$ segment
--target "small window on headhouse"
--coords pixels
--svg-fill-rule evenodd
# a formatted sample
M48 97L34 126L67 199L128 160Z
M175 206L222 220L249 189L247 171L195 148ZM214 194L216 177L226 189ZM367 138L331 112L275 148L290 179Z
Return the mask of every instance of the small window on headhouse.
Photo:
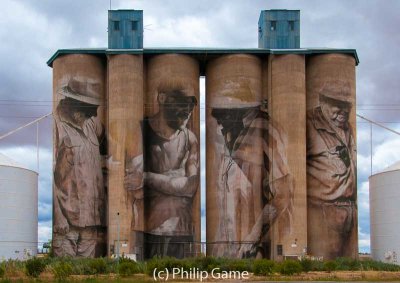
M270 29L271 31L275 31L276 29L276 21L272 21L270 22L271 26L270 24Z
M288 21L289 27L289 31L294 31L295 23L294 21Z
M113 26L114 30L119 31L120 29L119 21L113 21L114 28Z
M132 21L131 23L132 27L131 25L133 31L139 30L138 29L138 21Z

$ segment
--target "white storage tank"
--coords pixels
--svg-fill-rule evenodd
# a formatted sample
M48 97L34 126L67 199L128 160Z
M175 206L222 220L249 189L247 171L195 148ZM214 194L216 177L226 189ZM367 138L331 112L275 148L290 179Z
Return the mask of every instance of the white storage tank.
M34 171L28 169L0 153L0 261L10 259L17 259L24 260L37 254L38 238L38 174Z
M369 177L370 217L371 243L371 253L372 259L390 263L400 264L400 179L400 161L380 172Z

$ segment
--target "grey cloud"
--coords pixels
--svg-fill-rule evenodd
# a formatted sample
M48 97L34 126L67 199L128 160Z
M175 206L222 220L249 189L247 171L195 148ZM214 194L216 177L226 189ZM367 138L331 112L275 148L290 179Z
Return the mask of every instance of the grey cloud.
M38 210L38 214L39 222L44 222L53 220L52 219L52 204L49 204L39 203Z

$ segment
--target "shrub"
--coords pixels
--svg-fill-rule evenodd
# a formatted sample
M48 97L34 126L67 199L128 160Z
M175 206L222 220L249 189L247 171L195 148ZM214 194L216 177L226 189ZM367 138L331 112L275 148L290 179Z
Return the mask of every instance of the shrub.
M68 278L69 276L73 274L73 268L71 263L64 261L58 261L60 262L56 262L52 268L52 272L55 278L59 280L64 280Z
M324 263L323 267L325 271L330 272L334 270L336 270L337 266L337 265L336 261L333 261L332 260L328 261L324 262Z
M8 277L16 277L20 276L25 273L25 265L23 261L9 259L9 260L4 263L3 266L5 270L5 276Z
M302 265L302 269L304 272L308 272L313 270L313 261L309 259L305 258L304 258L300 261L301 267Z
M84 274L91 275L99 274L103 274L106 273L107 269L107 264L104 258L95 258L93 259L87 259L84 266Z
M378 261L369 260L365 260L365 261L360 262L360 266L365 270L387 271L400 271L400 266L398 265L387 263L382 262Z
M159 270L163 270L168 269L171 273L173 268L182 268L187 269L188 264L188 261L183 260L179 260L175 258L170 257L166 257L158 258L160 257L155 257L150 260L147 263L146 273L149 275L152 275L154 269L156 268Z
M31 277L37 277L43 272L46 267L46 263L45 261L38 258L32 258L28 260L25 263L26 274Z
M199 268L200 270L204 270L209 272L213 269L220 266L223 263L224 259L212 257L210 256L205 256L203 257L195 258L193 261L194 266Z
M0 265L0 278L4 276L5 272L5 269L3 265Z
M146 273L146 263L143 261L140 261L136 262L137 273L142 273L142 274Z
M212 269L217 267L220 268L220 271L240 271L238 272L247 271L251 271L252 269L252 261L248 259L234 259L222 258L218 258L211 262L209 261L207 266L200 268L202 270L206 270L210 272ZM194 261L190 263L189 262L189 267L195 268L193 267L199 268L199 264L198 266Z
M122 276L128 276L138 273L138 269L137 264L133 261L123 261L119 263L118 269L118 273Z
M298 274L302 272L302 266L300 262L299 261L289 260L284 260L280 265L280 266L279 270L281 274L286 275L291 275Z
M359 261L349 258L337 258L335 261L337 265L335 269L338 270L346 270L351 271L360 270L361 265Z
M247 259L231 259L233 260L229 260L226 265L226 269L224 270L231 271L237 271L241 272L246 271L250 271L251 269L251 261ZM194 265L193 267L195 267Z
M269 275L273 274L276 268L276 263L273 261L265 259L258 259L253 262L253 273L256 275Z

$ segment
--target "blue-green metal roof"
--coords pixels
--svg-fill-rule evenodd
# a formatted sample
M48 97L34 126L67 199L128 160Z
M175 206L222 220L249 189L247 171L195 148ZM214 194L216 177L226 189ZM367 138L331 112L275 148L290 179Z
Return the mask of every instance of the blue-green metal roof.
M169 54L173 53L178 54L191 54L199 56L206 59L208 55L239 54L256 54L260 55L271 54L298 54L311 55L320 54L339 53L352 55L356 61L357 66L359 63L359 59L355 49L345 49L323 48L310 48L288 49L274 49L252 48L156 48L134 49L118 49L96 48L86 48L84 49L60 49L47 61L47 65L51 67L55 59L63 55L70 54L91 54L101 56L120 54L141 54L145 55L162 54Z

